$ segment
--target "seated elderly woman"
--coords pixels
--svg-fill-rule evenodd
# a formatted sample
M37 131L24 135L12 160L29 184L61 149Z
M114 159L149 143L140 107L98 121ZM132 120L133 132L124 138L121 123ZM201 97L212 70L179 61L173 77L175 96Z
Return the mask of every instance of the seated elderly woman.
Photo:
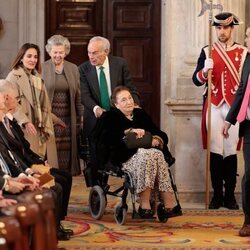
M136 192L139 198L140 205L138 211L139 215L143 218L149 218L153 217L153 211L151 207L151 197L155 190L160 195L165 207L166 216L169 217L180 215L180 206L178 206L179 210L176 209L176 201L168 169L168 164L164 158L163 149L167 151L167 157L171 156L167 148L168 137L163 131L159 130L150 117L142 108L135 108L134 101L129 89L123 86L119 86L114 89L111 99L114 108L109 111L104 113L98 120L94 134L96 135L96 147L98 159L103 165L109 161L115 165L121 165L123 170L129 171L132 175L134 180ZM137 148L131 149L127 147L124 141L124 136L131 132L135 133L137 138L143 137L146 130L153 135L150 144L150 148ZM109 152L108 155L103 153L103 149Z

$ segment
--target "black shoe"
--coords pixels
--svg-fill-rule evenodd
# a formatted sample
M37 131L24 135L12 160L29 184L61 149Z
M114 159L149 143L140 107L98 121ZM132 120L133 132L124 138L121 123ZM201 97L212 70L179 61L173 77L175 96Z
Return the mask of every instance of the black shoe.
M239 210L239 206L236 201L235 198L230 199L226 200L224 202L224 207L225 207L231 210Z
M60 241L66 241L70 239L70 235L68 234L67 234L60 229L58 229L57 232L57 240Z
M166 218L170 218L180 216L182 215L182 210L180 205L178 204L179 205L174 206L176 207L170 208L165 209L165 214Z
M182 210L180 205L179 204L177 205L173 208L165 208L164 204L163 203L159 203L157 209L157 215L160 222L166 222L168 219L169 218L180 216L182 215Z
M149 219L153 218L154 212L153 214L153 210L149 209L144 209L139 206L138 211L139 216L142 218Z
M68 236L72 236L74 234L73 230L69 229L65 229L61 223L60 225L60 230L64 232L64 233L70 235Z
M209 205L209 209L218 209L223 206L223 201L222 197L221 199L213 197Z

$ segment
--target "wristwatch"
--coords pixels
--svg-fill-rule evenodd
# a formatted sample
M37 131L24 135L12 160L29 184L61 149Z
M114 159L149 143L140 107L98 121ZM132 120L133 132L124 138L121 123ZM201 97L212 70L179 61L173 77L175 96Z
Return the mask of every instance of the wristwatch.
M9 190L9 183L7 179L6 178L6 183L4 189L4 190L8 192Z

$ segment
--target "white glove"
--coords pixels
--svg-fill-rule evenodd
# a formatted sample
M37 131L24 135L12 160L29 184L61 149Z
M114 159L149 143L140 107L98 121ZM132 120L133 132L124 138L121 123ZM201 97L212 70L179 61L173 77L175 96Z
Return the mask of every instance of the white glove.
M212 58L209 58L205 60L203 71L206 75L209 69L213 69L214 63Z

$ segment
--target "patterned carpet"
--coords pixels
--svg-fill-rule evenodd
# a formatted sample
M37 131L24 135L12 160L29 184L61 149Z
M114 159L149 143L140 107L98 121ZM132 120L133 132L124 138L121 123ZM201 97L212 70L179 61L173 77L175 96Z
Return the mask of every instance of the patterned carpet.
M71 196L68 218L64 223L65 227L74 229L74 235L69 242L59 242L59 247L63 247L69 250L119 250L134 250L138 249L143 250L195 250L224 250L222 249L245 250L250 249L250 237L243 238L238 236L238 231L241 226L243 217L242 211L217 210L212 211L198 209L192 210L183 208L184 216L169 219L166 223L161 223L157 221L144 221L131 219L131 209L129 209L125 225L120 225L116 224L113 214L115 205L120 199L108 196L108 203L104 215L101 220L94 220L90 215L88 211L88 190L85 186L81 177L74 177L74 185ZM127 204L131 204L130 199Z

